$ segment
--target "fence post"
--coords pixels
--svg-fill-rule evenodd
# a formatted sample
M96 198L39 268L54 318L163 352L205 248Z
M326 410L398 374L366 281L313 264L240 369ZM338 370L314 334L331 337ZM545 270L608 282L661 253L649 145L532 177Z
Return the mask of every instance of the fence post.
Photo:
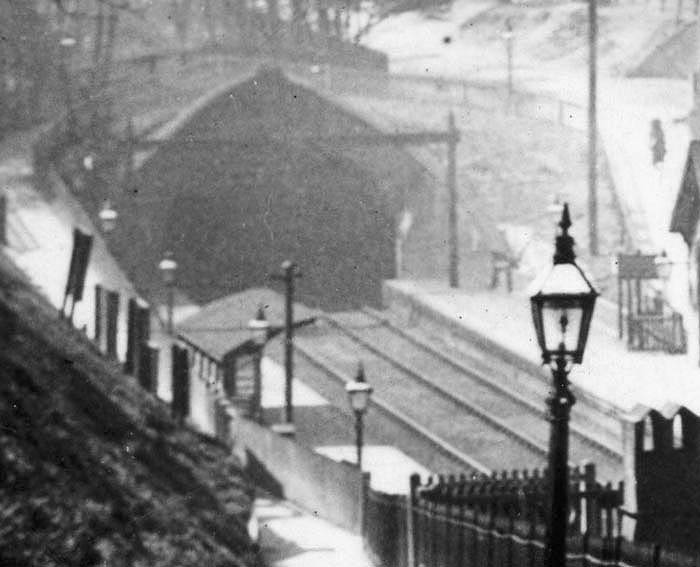
M410 477L409 482L409 494L407 510L407 561L408 567L416 567L416 543L415 520L415 509L417 502L417 490L420 483L420 477L417 473L413 473Z
M507 563L508 567L513 567L514 563L514 547L515 525L515 516L512 512L509 516L508 523L508 542L507 559Z
M597 500L594 495L597 491L596 474L595 463L584 463L584 477L586 497L586 513L587 531L598 538L601 534L600 508Z
M361 475L361 483L359 499L359 505L358 524L359 532L364 541L366 533L366 523L367 503L368 495L370 488L370 472L362 472L360 469Z
M537 515L536 508L533 506L531 509L530 523L528 536L529 542L528 541L529 559L529 567L536 567L536 557L535 542L537 534L536 526L537 520Z
M446 497L446 535L447 545L445 554L446 556L445 564L450 567L459 562L459 557L455 563L455 541L459 528L454 528L454 506L458 489L457 480L454 475L449 475Z

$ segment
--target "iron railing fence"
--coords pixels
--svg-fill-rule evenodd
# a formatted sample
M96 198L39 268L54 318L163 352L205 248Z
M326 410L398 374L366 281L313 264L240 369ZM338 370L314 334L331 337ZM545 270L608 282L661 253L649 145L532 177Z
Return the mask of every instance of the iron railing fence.
M539 470L474 478L447 476L432 477L423 482L416 474L412 477L410 495L389 495L370 489L366 491L363 533L366 548L377 564L386 567L541 567L545 560L547 500L547 476ZM569 532L567 544L567 566L572 567L687 567L697 564L697 558L652 544L627 541L621 534L623 517L631 515L622 509L622 485L602 484L595 479L595 466L571 469Z

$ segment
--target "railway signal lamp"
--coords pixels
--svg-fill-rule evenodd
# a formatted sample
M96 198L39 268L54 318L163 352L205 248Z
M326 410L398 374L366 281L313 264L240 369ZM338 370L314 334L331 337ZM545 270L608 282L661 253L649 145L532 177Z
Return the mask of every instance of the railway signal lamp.
M366 381L362 363L360 362L355 380L346 384L346 388L349 398L351 407L355 413L356 439L357 459L358 467L362 469L363 433L363 416L367 410L373 389Z
M110 201L106 200L103 204L101 209L98 214L101 227L104 233L110 233L115 229L118 216L118 214L112 206Z
M569 485L568 452L570 411L575 399L569 388L568 376L572 365L582 361L596 299L598 294L582 270L575 262L574 240L568 233L571 223L568 206L564 204L559 225L560 233L556 238L555 252L552 266L533 284L536 290L530 298L533 319L538 342L541 349L543 362L551 365L553 381L551 393L547 401L551 428L548 462L551 501L546 550L546 567L561 567L566 565L566 541L568 522L568 503Z

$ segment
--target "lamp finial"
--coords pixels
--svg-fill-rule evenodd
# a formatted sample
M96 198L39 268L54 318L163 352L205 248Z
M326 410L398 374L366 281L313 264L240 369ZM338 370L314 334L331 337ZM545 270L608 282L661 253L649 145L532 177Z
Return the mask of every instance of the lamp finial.
M569 211L568 203L564 203L562 211L562 216L558 226L561 228L561 234L556 237L555 244L555 253L553 259L554 264L570 264L575 262L575 254L573 250L574 244L574 239L567 233L572 224Z
M357 374L355 380L357 382L363 383L367 381L365 379L364 366L361 360L358 364Z

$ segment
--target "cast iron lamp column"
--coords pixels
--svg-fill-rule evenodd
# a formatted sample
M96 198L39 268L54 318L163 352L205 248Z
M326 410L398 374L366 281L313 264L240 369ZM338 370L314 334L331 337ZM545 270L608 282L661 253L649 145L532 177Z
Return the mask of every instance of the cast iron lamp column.
M252 410L254 422L260 423L262 420L262 409L261 405L262 389L262 378L261 365L264 346L267 342L269 337L270 325L265 316L264 310L261 305L258 310L255 318L250 320L248 324L248 328L251 332L253 342L255 347L253 355L254 371L253 409Z
M533 285L535 291L530 297L533 320L544 363L551 366L553 380L551 393L547 401L551 426L550 438L548 478L550 485L550 514L547 534L546 567L566 567L566 540L568 524L568 504L569 482L568 455L570 409L576 401L569 388L568 376L573 364L581 363L584 352L596 299L598 294L583 271L575 262L574 240L568 233L571 223L568 204L564 204L559 225L561 233L557 236L553 264Z
M177 267L177 263L173 258L173 252L167 251L158 266L167 290L167 331L171 336L173 333L173 321L174 299L174 290Z
M346 390L350 399L350 403L355 415L356 445L358 469L362 469L363 435L364 432L363 417L367 409L373 389L365 380L363 365L360 362L355 380L346 384Z

